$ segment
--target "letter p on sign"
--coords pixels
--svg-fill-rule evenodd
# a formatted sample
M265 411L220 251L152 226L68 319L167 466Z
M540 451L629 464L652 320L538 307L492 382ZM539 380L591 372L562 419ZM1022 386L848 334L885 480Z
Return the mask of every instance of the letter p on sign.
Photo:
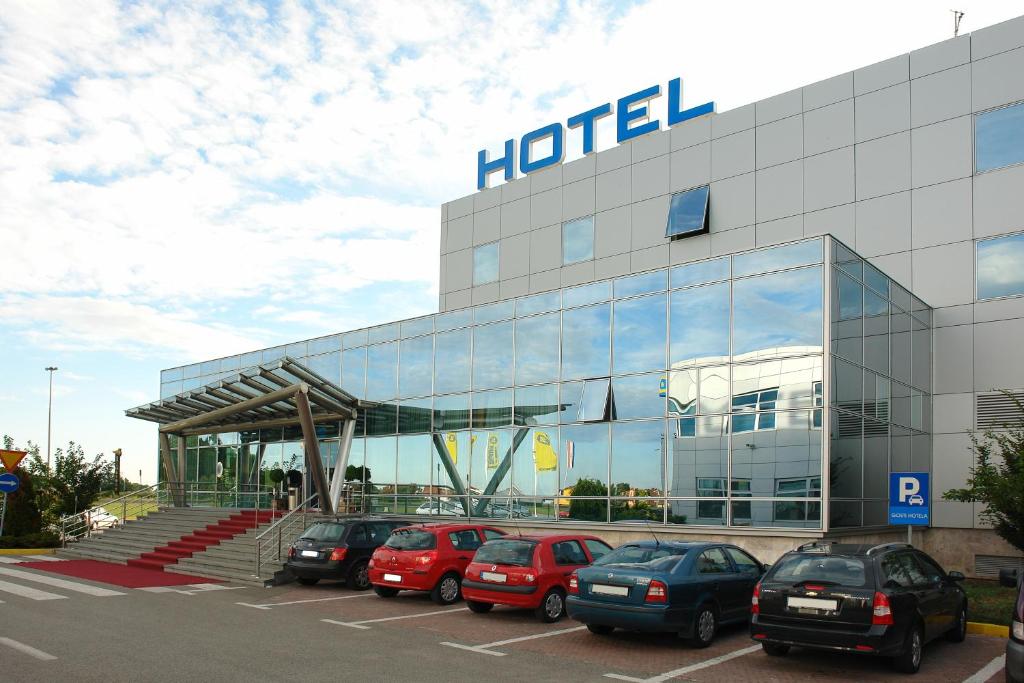
M920 485L919 480L915 477L899 477L899 490L898 499L900 503L907 503L910 496L917 494L920 490Z

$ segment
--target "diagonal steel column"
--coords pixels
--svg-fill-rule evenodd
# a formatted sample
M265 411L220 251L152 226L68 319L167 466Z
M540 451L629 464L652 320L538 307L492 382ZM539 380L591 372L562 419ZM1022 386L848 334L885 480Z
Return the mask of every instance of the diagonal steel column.
M334 513L329 487L320 454L319 446L307 393L308 387L303 383L296 392L294 398L297 407L304 440L307 470L313 480L320 503L320 509L323 514L330 515Z
M512 455L518 448L528 433L530 428L528 427L520 427L514 436L512 444L501 461L481 495L481 499L477 503L475 512L477 516L484 516L485 509L490 502L486 499L492 495L503 478L510 468L511 464Z
M180 507L184 504L180 496L177 469L171 455L170 440L168 434L160 433L159 438L161 461L163 468L165 481L172 494L172 500L175 507Z
M468 496L465 485L452 459L445 443L440 434L434 433L432 437L434 447L440 458L442 463L457 494L468 517L472 514L471 507L471 502Z
M342 488L345 480L345 475L348 464L352 441L357 420L353 417L344 421L344 425L338 454L330 487L330 498L332 507L336 512L339 508Z

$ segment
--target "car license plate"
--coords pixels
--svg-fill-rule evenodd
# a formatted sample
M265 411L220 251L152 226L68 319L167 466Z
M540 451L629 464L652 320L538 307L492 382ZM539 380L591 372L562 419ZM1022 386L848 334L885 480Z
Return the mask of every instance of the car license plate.
M619 596L627 596L629 592L628 586L615 586L600 584L592 584L590 592L599 594Z
M829 611L836 611L838 604L836 600L791 597L787 597L787 606L791 608L802 609L811 609Z
M403 578L399 575L385 573L383 577L385 581L392 582L401 582Z
M488 581L499 583L505 583L507 580L507 575L505 574L483 571L481 574L481 578Z
M319 552L310 550L304 550L300 552L302 557L310 557L315 558L319 557Z

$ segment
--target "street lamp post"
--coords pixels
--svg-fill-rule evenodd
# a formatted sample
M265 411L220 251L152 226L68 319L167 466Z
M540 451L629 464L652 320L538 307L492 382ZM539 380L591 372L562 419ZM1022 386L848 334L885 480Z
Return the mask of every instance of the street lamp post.
M59 368L51 366L44 369L49 372L49 389L48 412L47 454L46 466L48 475L50 472L51 448L52 420L52 399L53 373Z

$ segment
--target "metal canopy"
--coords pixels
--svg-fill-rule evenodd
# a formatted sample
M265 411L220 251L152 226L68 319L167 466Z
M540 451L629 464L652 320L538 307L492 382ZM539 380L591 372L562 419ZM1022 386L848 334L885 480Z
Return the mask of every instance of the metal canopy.
M167 482L179 482L177 474L185 469L184 442L182 437L199 434L210 434L296 425L302 428L307 469L313 480L323 513L331 514L338 504L354 426L360 410L377 405L357 398L288 356L279 360L243 370L237 374L172 397L127 410L127 416L160 424L161 457ZM328 485L320 454L314 423L326 421L345 421L343 445L334 474L334 481ZM171 457L169 438L171 434L179 436L177 464Z

